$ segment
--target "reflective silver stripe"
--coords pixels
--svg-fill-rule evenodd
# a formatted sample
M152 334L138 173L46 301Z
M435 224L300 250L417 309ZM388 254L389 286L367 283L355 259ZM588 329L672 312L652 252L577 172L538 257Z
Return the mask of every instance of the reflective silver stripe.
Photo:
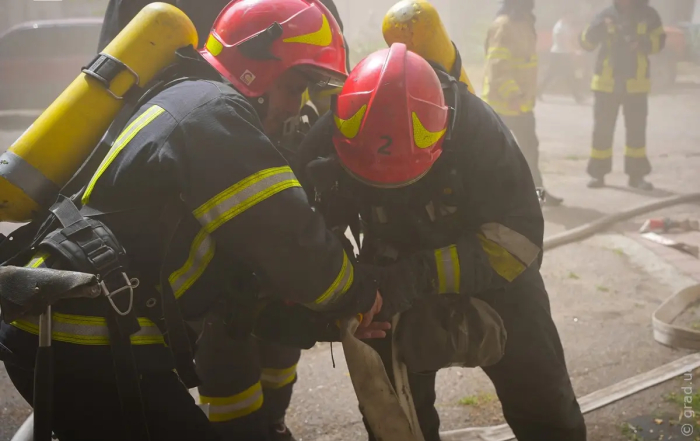
M491 241L499 245L516 257L528 267L537 258L540 252L540 248L523 235L499 223L489 223L482 225L481 229L485 237Z
M82 316L58 313L52 313L52 321L52 340L83 345L109 345L109 333L106 321L103 317ZM163 344L164 340L157 326L147 318L138 318L141 329L131 337L131 342L136 345L151 344ZM28 316L11 324L27 332L38 335L39 329L39 318L35 316Z
M262 369L261 378L260 380L264 388L278 389L290 384L295 379L297 364L285 369L276 369L268 368Z
M195 216L208 232L212 232L222 224L259 202L277 192L277 186L288 184L292 186L299 185L294 174L289 167L280 167L261 171L251 176L224 191L195 211Z
M53 202L61 188L58 185L49 179L40 171L19 156L10 151L7 151L0 156L0 177L2 177L15 186L19 188L28 196L39 205L43 207L49 207Z
M201 230L195 238L187 260L181 268L170 275L169 280L173 291L176 298L181 297L189 288L202 274L214 256L216 246L215 242L205 230Z
M262 394L262 389L257 389L254 394L250 396L239 402L231 404L225 405L210 405L210 414L221 414L228 413L248 408L255 406L255 404L259 399Z
M221 422L228 421L248 415L256 411L262 407L263 399L263 393L261 383L257 382L247 390L232 396L226 397L211 397L200 395L200 402L204 404L209 404L209 420L213 422Z
M170 275L169 280L176 297L181 297L202 275L213 258L215 250L215 241L209 235L225 223L259 203L288 188L301 187L289 166L283 166L260 171L240 181L218 194L195 210L193 214L203 227L193 241L188 258L184 265Z

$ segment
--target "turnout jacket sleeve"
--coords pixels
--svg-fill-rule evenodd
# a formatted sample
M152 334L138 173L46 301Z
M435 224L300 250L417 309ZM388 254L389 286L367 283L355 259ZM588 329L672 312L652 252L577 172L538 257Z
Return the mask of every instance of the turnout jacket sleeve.
M289 166L261 131L259 120L249 103L242 97L223 94L196 109L182 121L168 141L176 157L177 176L184 200L202 227L193 247L194 253L197 241L214 240L215 258L231 260L231 265L245 265L259 277L266 292L284 299L303 304L313 310L343 315L367 311L374 301L376 290L371 280L353 266L339 241L326 229L323 218L312 209L302 188Z
M601 43L606 39L607 29L608 24L606 22L607 15L605 11L597 15L590 24L585 27L581 34L579 39L581 47L585 50L591 52L597 49Z
M457 136L454 141L454 167L460 175L465 200L460 210L466 213L463 233L456 243L431 252L432 256L424 254L424 258L432 258L434 263L433 286L439 294L453 292L468 294L475 294L504 287L513 282L531 267L538 267L543 238L544 222L535 187L527 164L513 136L493 111L475 96L467 96L461 118L458 123Z
M520 88L515 76L515 71L516 55L512 52L517 36L512 24L507 17L499 17L494 23L489 30L486 42L486 66L485 77L488 81L490 90L500 98L500 101L509 101L512 97L522 95L523 91Z
M648 10L647 33L641 36L640 47L645 54L657 54L665 48L666 40L666 35L661 18L658 13L654 8L649 7Z

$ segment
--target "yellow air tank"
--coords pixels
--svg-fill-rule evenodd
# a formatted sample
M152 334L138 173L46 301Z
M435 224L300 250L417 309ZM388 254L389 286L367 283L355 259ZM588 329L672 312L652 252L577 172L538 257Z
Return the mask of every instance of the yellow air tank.
M387 44L402 43L410 50L433 62L439 63L449 71L453 68L456 58L455 48L437 11L432 4L425 0L402 0L395 4L386 14L383 21L383 35ZM467 85L470 91L474 93L473 87L463 67L459 80Z
M82 72L0 158L0 221L23 222L30 221L38 209L53 203L58 191L73 175L98 143L124 104L122 97L135 83L143 87L162 69L176 60L175 53L177 49L190 45L197 47L198 40L196 28L188 17L177 8L169 4L156 2L146 5L101 53L122 62L128 68L118 72L108 87L93 77Z

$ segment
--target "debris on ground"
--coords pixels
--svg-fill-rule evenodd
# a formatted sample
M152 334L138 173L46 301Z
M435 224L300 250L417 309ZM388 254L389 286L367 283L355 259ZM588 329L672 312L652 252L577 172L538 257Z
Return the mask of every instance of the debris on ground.
M659 218L655 219L647 219L640 229L640 233L647 233L651 232L662 233L666 233L676 231L684 232L700 230L700 222L697 220L685 219L680 221L668 218Z
M693 256L700 259L700 249L698 246L692 245L685 243L676 241L652 232L642 234L642 237L653 242L672 248Z

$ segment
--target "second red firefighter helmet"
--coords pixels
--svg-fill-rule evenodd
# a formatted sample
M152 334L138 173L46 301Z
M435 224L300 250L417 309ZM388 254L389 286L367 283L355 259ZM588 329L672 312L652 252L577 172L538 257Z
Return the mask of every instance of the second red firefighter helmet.
M291 68L296 68L307 74L312 82L341 84L347 76L345 47L342 34L336 21L326 7L316 0L234 0L223 9L216 20L204 48L199 53L237 88L243 94L248 97L262 96L282 73Z
M445 103L442 87L437 75L429 63L418 55L407 50L405 44L395 43L389 48L373 53L360 62L351 73L333 106L336 129L332 140L341 163L348 172L361 181L376 187L395 188L409 185L425 175L442 153L442 145L448 125L448 108Z

